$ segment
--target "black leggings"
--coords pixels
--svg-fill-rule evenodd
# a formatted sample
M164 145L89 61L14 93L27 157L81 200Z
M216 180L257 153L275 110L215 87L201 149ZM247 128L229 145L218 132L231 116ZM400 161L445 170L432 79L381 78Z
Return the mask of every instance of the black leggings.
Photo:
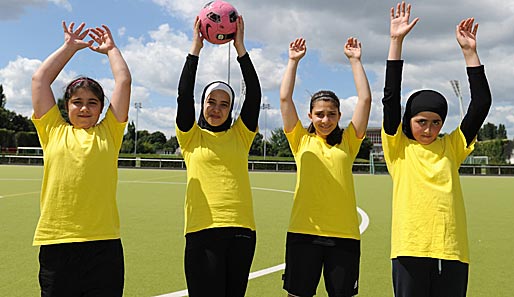
M393 286L396 297L439 297L443 296L462 297L466 297L469 265L459 261L443 260L431 258L415 257L399 257L392 260L393 278Z
M224 227L203 230L186 235L185 262L184 260L186 278L189 296L194 297L200 296L231 297L245 296L248 281L248 277L254 254L256 242L256 232L249 229L236 227Z

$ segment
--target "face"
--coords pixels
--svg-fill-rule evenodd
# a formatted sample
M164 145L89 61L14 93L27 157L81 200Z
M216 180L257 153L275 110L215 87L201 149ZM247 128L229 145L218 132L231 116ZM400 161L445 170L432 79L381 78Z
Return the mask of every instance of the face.
M207 122L212 126L219 126L223 124L227 119L229 115L231 106L230 99L229 95L225 92L221 90L214 90L209 94L205 100L204 105L203 114Z
M315 100L311 113L308 115L311 120L316 131L316 134L324 139L336 128L340 118L341 114L336 105L331 101L320 100L316 101Z
M429 144L436 140L442 127L443 123L442 119L437 113L426 111L417 114L412 118L410 123L412 134L415 140L424 145Z
M68 116L71 123L75 128L80 128L87 129L93 127L97 123L102 110L101 102L90 90L83 88L79 88L71 96L67 104L68 112Z

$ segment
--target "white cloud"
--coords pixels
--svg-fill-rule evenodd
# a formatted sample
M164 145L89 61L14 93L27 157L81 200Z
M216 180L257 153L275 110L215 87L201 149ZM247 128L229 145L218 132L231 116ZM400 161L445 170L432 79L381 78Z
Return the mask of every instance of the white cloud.
M0 70L0 80L2 83L5 95L7 100L6 103L6 108L16 110L16 112L20 113L26 116L30 115L32 110L31 97L31 79L32 75L41 62L38 60L32 60L18 56L17 59L8 63L6 67Z
M64 8L68 11L71 12L72 10L72 5L68 2L70 1L64 0L49 0L49 2L51 2L58 6L60 6Z
M24 12L26 8L31 7L45 7L48 3L52 3L58 6L62 7L68 11L72 10L71 4L66 0L6 0L2 0L0 3L0 20L11 20L19 18Z
M317 56L322 69L326 67L335 73L342 73L348 69L344 65L343 44L347 36L357 36L363 45L363 64L370 78L373 100L369 126L380 126L382 117L381 104L385 65L389 40L389 9L395 2L372 1L348 2L329 0L320 3L306 0L284 1L267 0L255 1L230 0L245 19L245 41L260 78L266 101L272 104L272 109L267 112L266 128L271 129L282 126L278 103L278 90L286 63L286 48L291 39L301 36L307 38L310 58ZM459 123L459 107L448 80L456 79L461 82L465 108L469 102L469 90L463 57L454 35L455 26L460 19L474 15L480 24L478 35L478 49L481 60L485 65L493 96L493 106L487 120L496 124L503 123L507 125L510 137L514 136L514 126L511 108L514 104L514 86L510 81L514 74L511 64L514 59L514 40L505 37L514 35L514 3L506 0L489 0L485 3L457 0L450 3L442 0L426 1L416 0L413 4L413 17L420 17L420 21L405 40L403 55L405 62L403 82L403 95L406 99L412 91L424 88L436 89L445 95L449 102L450 113L444 129L452 129ZM191 44L191 29L184 32L168 24L163 24L144 35L128 37L128 43L121 49L133 75L133 99L142 102L145 110L144 119L151 112L166 114L173 111L180 73ZM196 84L196 99L198 103L204 85L213 80L219 79L227 80L227 46L214 46L206 42L201 52ZM19 58L0 70L0 77L8 96L8 103L26 109L30 107L29 85L31 70L23 68L23 58ZM187 28L191 27L195 16L208 0L180 1L176 0L152 0L157 4ZM300 72L297 83L299 101L297 108L301 119L307 123L308 97L304 90L316 85L329 89L341 87L324 84L323 78L312 75L303 78ZM0 2L0 18L6 10L10 17L18 17L25 7L51 3L66 8L70 2L63 0L27 0L21 1L5 0ZM238 93L241 76L232 46L231 57L231 84ZM341 124L345 125L351 114L346 109L353 110L355 98L351 95L352 89L342 104L343 118ZM170 129L163 117L156 116L151 123L159 130ZM72 72L61 74L55 84L57 89L74 76ZM130 32L123 27L118 32L119 36L130 36ZM264 128L263 117L261 113L260 126ZM162 129L156 125L162 117ZM13 69L22 70L15 75ZM5 77L11 77L10 82L5 81ZM166 99L158 103L158 97Z

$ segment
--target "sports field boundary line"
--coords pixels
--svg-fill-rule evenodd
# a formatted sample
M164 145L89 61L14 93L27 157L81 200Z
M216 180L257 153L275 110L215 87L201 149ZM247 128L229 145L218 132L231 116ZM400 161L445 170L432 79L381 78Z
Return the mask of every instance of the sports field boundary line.
M277 272L285 269L285 263L283 263L278 265L253 272L249 273L249 280L269 274ZM358 207L357 206L357 210L361 217L361 222L359 226L360 235L366 230L369 225L369 217L365 211ZM171 293L159 295L153 297L181 297L188 296L188 289ZM294 191L285 190L281 190L266 188L255 187L251 187L252 190L272 191L276 192L289 193L294 194Z

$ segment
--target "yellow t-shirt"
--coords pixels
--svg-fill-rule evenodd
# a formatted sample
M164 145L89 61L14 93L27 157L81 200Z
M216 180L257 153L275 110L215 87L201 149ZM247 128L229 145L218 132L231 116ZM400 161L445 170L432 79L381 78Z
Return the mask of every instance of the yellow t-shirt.
M187 168L187 185L185 205L185 234L215 227L243 227L255 230L252 196L248 172L248 154L254 137L256 133L249 130L239 117L232 127L226 131L220 132L213 132L200 128L195 122L192 128L186 133L176 128L176 133Z
M102 122L90 129L77 129L64 121L56 104L44 115L39 120L32 117L44 152L44 172L40 202L41 215L35 233L33 245L41 245L111 239L115 239L120 237L118 212L116 202L117 174L117 162L126 123L119 123L109 108Z
M357 213L352 169L353 163L358 153L362 139L357 138L353 124L349 124L348 128L344 130L342 140L340 144L333 146L328 145L324 139L314 134L309 134L299 120L293 130L286 134L288 140L297 165L297 180L294 197L294 202L289 225L289 232L332 237L360 239L359 224Z
M394 136L387 135L382 128L382 140L384 155L393 183L392 232L391 257L406 256L425 257L449 260L458 260L469 264L469 256L465 210L458 169L463 161L474 150L474 140L468 148L465 137L459 128L426 146L406 137L402 131L401 123Z

